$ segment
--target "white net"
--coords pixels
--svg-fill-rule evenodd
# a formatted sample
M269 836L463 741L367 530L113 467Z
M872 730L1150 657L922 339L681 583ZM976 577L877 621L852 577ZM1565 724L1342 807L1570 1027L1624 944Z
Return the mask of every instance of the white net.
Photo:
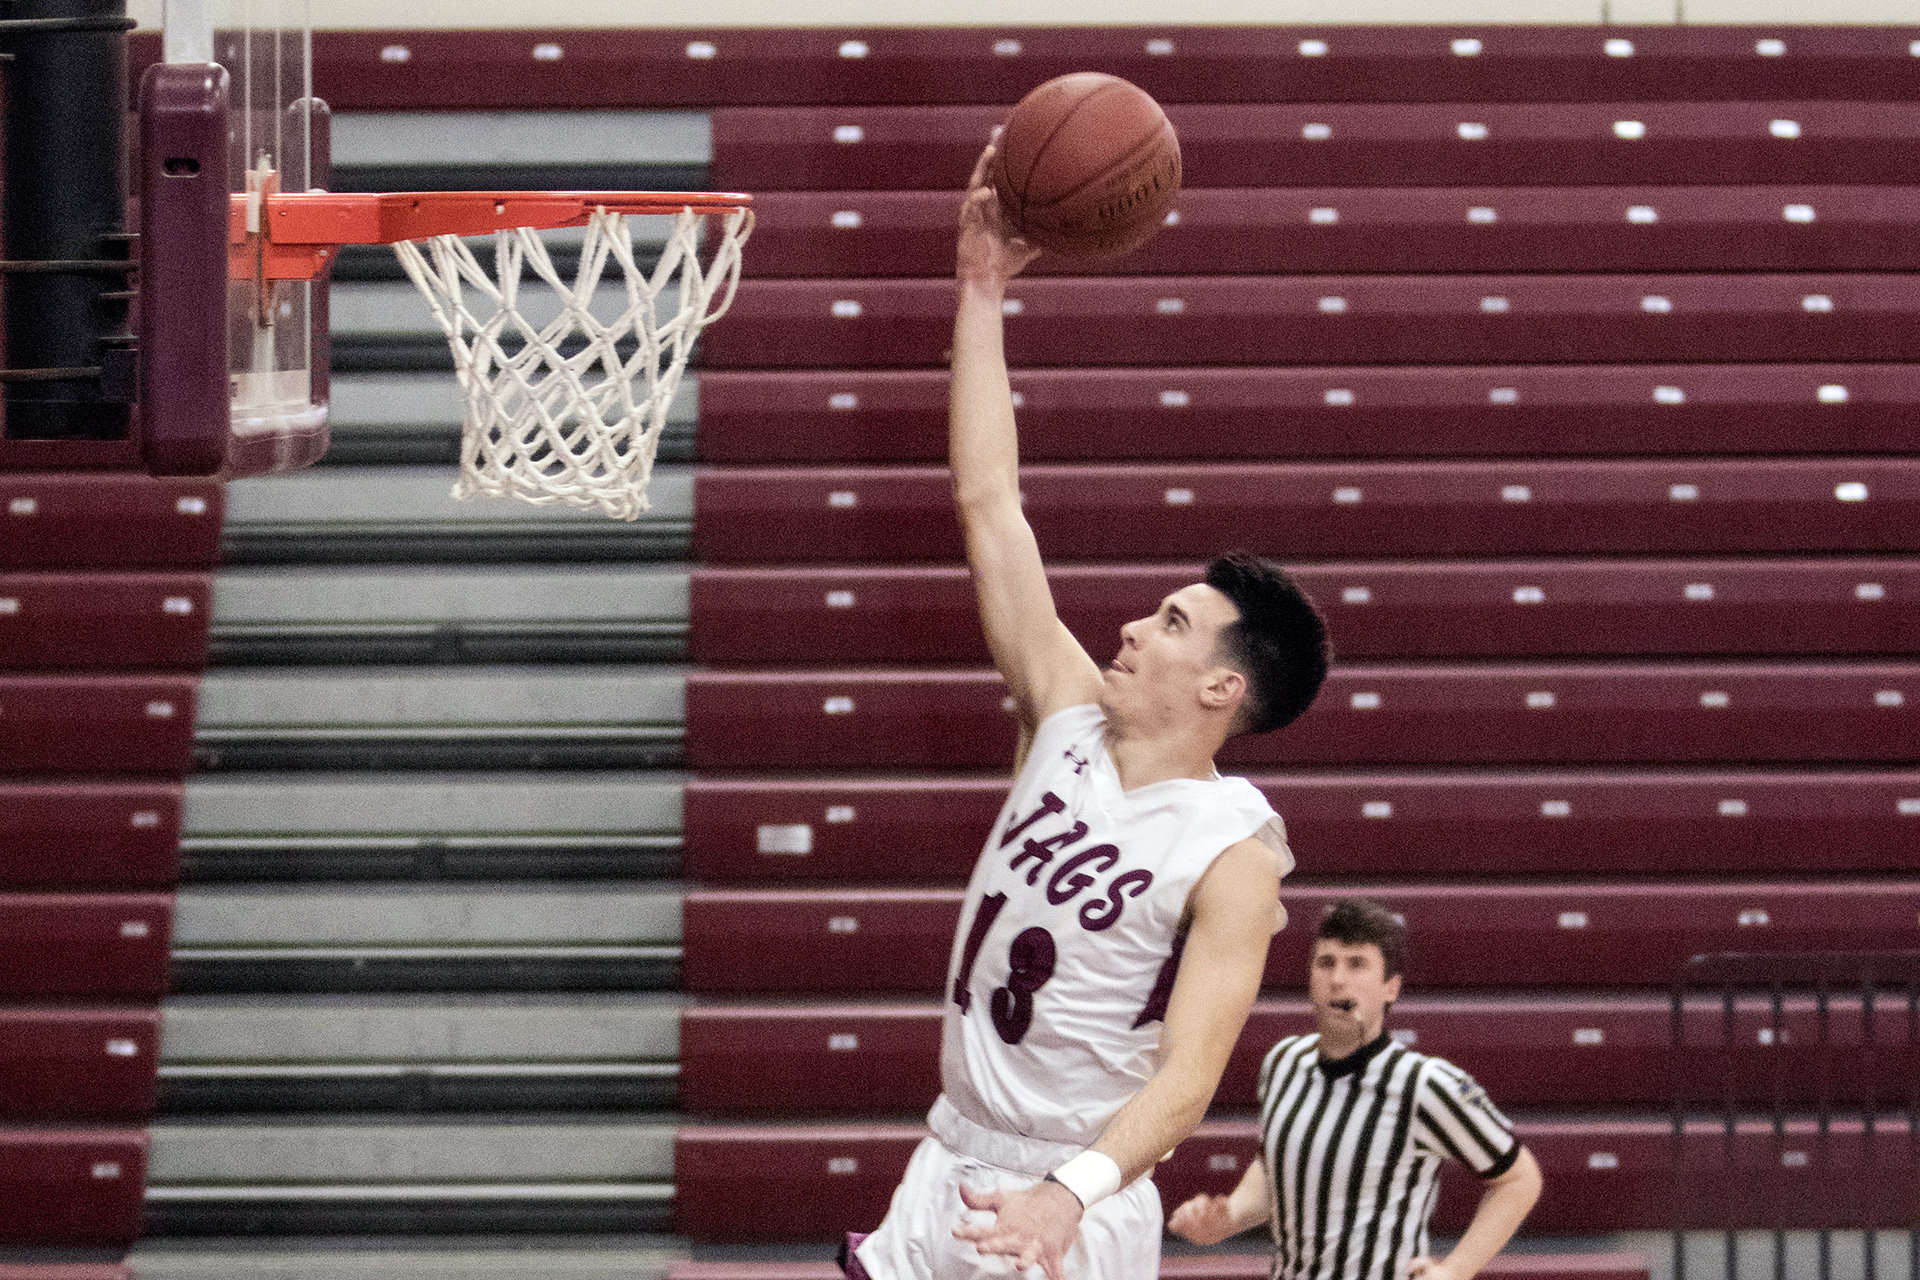
M495 272L488 271L461 237L448 235L394 245L401 262L447 333L466 410L457 498L480 493L599 509L614 518L632 520L648 509L647 487L660 437L689 354L703 327L724 315L738 285L742 249L753 223L749 208L708 215L684 209L674 216L664 248L650 271L637 262L629 217L600 208L591 215L572 280L564 279L539 233L524 227L495 233ZM529 316L551 306L557 297L560 312L542 323ZM702 224L710 218L712 244L702 259ZM522 284L539 297L522 301ZM604 281L617 301L600 296Z

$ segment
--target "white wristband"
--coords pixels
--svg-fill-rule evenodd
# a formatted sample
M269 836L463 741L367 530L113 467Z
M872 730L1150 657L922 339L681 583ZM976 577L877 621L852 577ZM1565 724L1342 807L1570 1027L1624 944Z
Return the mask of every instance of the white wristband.
M1095 1203L1120 1189L1122 1178L1121 1169L1114 1160L1100 1152L1089 1149L1075 1156L1052 1171L1048 1176L1063 1185L1080 1200L1083 1210L1091 1208Z

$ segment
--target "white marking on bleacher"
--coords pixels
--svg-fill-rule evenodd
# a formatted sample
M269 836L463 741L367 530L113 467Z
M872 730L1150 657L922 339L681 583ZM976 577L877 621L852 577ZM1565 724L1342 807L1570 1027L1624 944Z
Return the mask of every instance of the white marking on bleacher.
M1615 136L1622 140L1640 140L1645 137L1647 130L1645 123L1639 120L1618 120L1613 123L1612 129Z
M831 1175L849 1175L857 1173L859 1168L859 1162L856 1157L831 1157L827 1162L827 1172Z
M1468 208L1466 216L1469 224L1486 225L1495 223L1498 217L1496 208L1488 206L1476 206Z
M1776 1042L1776 1033L1773 1027L1759 1027L1756 1032L1756 1043L1765 1046L1773 1046ZM1785 1043L1790 1037L1782 1033L1778 1038L1780 1042Z
M822 704L823 714L831 716L836 715L849 715L854 713L856 706L855 701L851 696L837 695L825 699Z
M1854 591L1855 598L1864 601L1880 601L1886 598L1886 592L1883 584L1874 582L1864 582L1856 584Z
M1169 210L1163 219L1163 226L1168 227L1179 226L1180 220L1179 210L1174 210Z
M1544 603L1546 598L1544 590L1538 586L1525 585L1515 587L1512 592L1512 599L1515 604L1526 605L1535 605Z
M1698 500L1700 496L1700 491L1697 485L1684 483L1670 485L1668 491L1668 500L1677 502Z
M1024 392L1017 389L1011 392L1011 403L1016 410L1024 408L1026 401Z
M1834 491L1836 499L1843 502L1863 502L1869 499L1869 491L1867 485L1861 482L1844 482L1837 485Z
M1362 814L1364 818L1378 820L1390 819L1393 814L1393 806L1391 802L1385 801L1369 801L1362 804Z
M1835 304L1829 295L1812 294L1802 297L1802 310L1812 313L1832 313L1835 309Z
M828 1038L827 1047L830 1052L853 1052L858 1051L860 1041L856 1033L831 1033Z
M832 134L834 142L842 144L856 144L864 141L865 134L863 126L856 124L843 124L835 127Z
M1501 493L1501 501L1513 503L1523 503L1532 501L1532 492L1529 486L1514 484L1502 486Z
M1350 698L1350 706L1352 710L1367 711L1380 709L1383 703L1381 694L1374 691L1354 692Z
M1655 207L1647 205L1636 205L1628 207L1626 214L1626 219L1630 224L1641 225L1655 224L1658 220L1658 212Z
M1724 817L1747 817L1750 809L1746 800L1736 798L1725 798L1718 801L1717 808L1718 815Z
M849 805L831 805L825 811L825 820L828 824L841 825L853 823L856 819L856 807Z
M1838 384L1826 384L1818 388L1817 399L1822 404L1837 404L1846 403L1849 399L1849 390L1846 386Z
M403 45L387 45L380 50L380 57L383 62L398 64L409 62L412 56L410 47Z
M1799 138L1803 131L1798 121L1787 119L1775 119L1769 122L1769 133L1777 139L1790 140Z
M1158 396L1158 404L1164 408L1187 408L1191 402L1190 394L1186 390L1174 389L1163 389Z
M1896 814L1905 817L1920 817L1920 797L1901 797L1896 800Z
M1920 40L1910 42L1909 49L1910 56L1920 58Z
M1000 708L1003 713L1010 714L1016 714L1019 708L1019 705L1016 699L1011 695L1007 695L1002 698L1000 704Z
M1349 407L1353 405L1356 399L1355 394L1351 389L1343 388L1328 388L1323 395L1323 400L1326 405L1336 407Z
M171 596L163 599L162 606L162 612L169 615L182 616L192 615L196 610L192 598L179 596Z
M1318 39L1308 39L1298 42L1298 55L1305 57L1317 57L1326 56L1329 52L1329 46L1326 41Z
M1599 1028L1575 1028L1572 1032L1572 1044L1579 1046L1595 1046L1604 1044L1605 1038L1603 1030Z
M1409 1047L1418 1043L1419 1036L1416 1029L1410 1028L1398 1028L1392 1030L1391 1035L1393 1040L1397 1043Z
M1570 817L1572 811L1570 802L1563 799L1541 801L1540 808L1541 817L1556 818L1563 818Z
M1762 38L1756 42L1755 51L1758 55L1766 57L1777 57L1786 54L1786 45L1783 40L1776 38Z
M1558 914L1557 921L1558 927L1564 929L1582 929L1588 927L1589 919L1587 913L1580 911L1564 911Z
M120 1178L123 1173L122 1165L115 1161L100 1161L92 1164L90 1171L91 1176L98 1180L112 1180Z
M1683 597L1690 601L1711 601L1716 597L1716 591L1711 583L1687 583L1683 590Z
M10 597L0 597L0 616L11 616L18 615L21 611L21 603L18 598Z
M105 1051L109 1056L122 1057L139 1057L140 1047L137 1041L125 1038L114 1038L107 1041L105 1045Z
M1484 123L1478 122L1458 122L1456 129L1457 136L1462 140L1473 141L1485 140L1489 135L1488 127Z
M564 53L562 46L556 43L548 42L537 44L531 48L531 57L537 61L556 62L563 59Z
M1371 603L1373 598L1370 588L1362 586L1343 587L1341 598L1343 604L1356 605L1363 605Z
M1902 707L1905 702L1904 693L1900 690L1877 690L1874 696L1874 702L1877 707L1893 709Z
M847 411L858 409L860 401L856 392L837 392L830 395L828 401L828 406L830 410Z
M1341 296L1322 296L1317 301L1317 309L1324 314L1341 314L1346 312L1348 308L1348 302L1346 298Z
M8 506L8 515L19 517L28 517L36 515L38 510L37 500L30 497L17 497L10 499Z
M1164 498L1165 505L1174 506L1185 506L1194 504L1195 498L1193 490L1186 488L1170 488L1165 491Z
M1001 308L1003 316L1018 316L1024 314L1024 303L1022 299L1011 297L1002 299Z
M830 226L836 229L859 229L863 223L863 215L857 210L837 210L830 216Z
M176 709L172 702L161 700L154 700L147 703L145 707L145 713L149 718L164 719L170 719L175 715Z
M1330 140L1334 134L1330 125L1324 123L1314 122L1303 124L1301 132L1304 140L1313 141L1321 141Z
M1238 1158L1230 1153L1213 1153L1208 1156L1207 1165L1209 1172L1233 1172L1240 1167Z
M827 496L827 505L833 509L846 509L856 507L858 502L857 492L841 490L830 492Z
M1806 204L1790 204L1783 207L1782 215L1785 221L1801 224L1810 224L1816 220L1816 211L1813 206Z
M1617 1154L1609 1152L1593 1152L1588 1155L1587 1166L1590 1170L1610 1170L1617 1169L1620 1163Z
M706 41L692 41L686 47L685 53L688 58L696 60L711 60L717 56L717 48L713 43Z
M1144 47L1147 54L1154 56L1167 56L1176 53L1176 46L1174 40L1163 38L1155 38L1147 41Z
M128 920L121 923L119 927L119 936L126 939L143 939L151 936L151 927L148 921L142 920Z
M992 51L994 55L1002 57L1010 57L1019 56L1023 51L1023 44L1019 39L1004 38L995 40L992 46Z
M1314 207L1309 210L1308 219L1311 224L1318 225L1329 225L1336 224L1339 219L1339 213L1336 207Z
M841 43L838 49L839 56L845 59L862 59L868 56L870 49L866 42L859 40L848 40Z
M1668 314L1674 309L1670 298L1660 295L1644 295L1640 301L1640 307L1645 312L1653 314Z
M837 299L830 304L830 313L833 317L846 319L859 318L863 313L863 307L860 301L852 299Z
M1356 504L1363 501L1363 492L1359 487L1344 486L1334 489L1331 499L1338 504Z
M1479 301L1479 308L1482 313L1491 314L1500 314L1507 313L1510 309L1510 300L1503 296L1483 296Z
M159 812L154 810L137 810L130 815L130 825L136 829L143 829L156 828L160 825L161 816Z
M1611 57L1630 57L1635 55L1635 47L1632 41L1620 38L1610 38L1604 42L1603 48L1606 54Z
M1725 709L1731 705L1731 698L1728 692L1721 690L1710 690L1702 692L1699 696L1699 705L1706 709Z
M1781 1152L1781 1162L1784 1167L1795 1168L1807 1167L1810 1163L1809 1154L1803 1150L1789 1150Z
M1679 405L1685 403L1686 397L1683 389L1676 386L1663 385L1653 388L1653 399L1656 403L1666 405Z
M1556 704L1556 696L1552 691L1542 690L1526 692L1524 700L1525 705L1528 709L1535 710L1552 709Z
M1495 387L1488 390L1488 401L1492 404L1513 404L1518 403L1520 397L1518 389L1513 387Z
M1483 43L1477 38L1456 38L1451 41L1451 52L1456 56L1467 57L1476 56L1483 51Z
M1156 300L1155 307L1156 314L1167 315L1178 315L1183 314L1186 308L1185 299L1178 297L1164 297Z
M828 591L825 595L825 604L827 608L841 609L854 608L857 602L856 594L852 590L839 589Z
M851 916L833 916L827 920L828 933L844 935L856 933L859 927L857 917Z
M1739 927L1765 927L1771 924L1769 913L1765 909L1755 908L1739 910L1735 921Z

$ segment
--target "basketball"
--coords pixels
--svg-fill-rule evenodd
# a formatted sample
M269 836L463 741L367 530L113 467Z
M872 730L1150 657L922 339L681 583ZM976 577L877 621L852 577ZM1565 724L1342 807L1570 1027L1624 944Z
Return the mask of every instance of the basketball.
M1156 100L1124 79L1097 72L1080 72L1051 79L1029 92L1014 108L1005 122L992 175L996 192L1009 227L1038 248L1061 255L1084 258L1117 256L1142 246L1161 228L1181 183L1181 155L1176 133Z

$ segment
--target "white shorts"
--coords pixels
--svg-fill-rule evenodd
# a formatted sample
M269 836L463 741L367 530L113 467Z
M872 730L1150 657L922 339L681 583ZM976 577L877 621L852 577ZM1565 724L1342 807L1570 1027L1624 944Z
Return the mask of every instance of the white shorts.
M857 1259L871 1280L966 1280L1009 1276L1015 1270L1011 1259L981 1256L970 1241L955 1239L952 1230L968 1220L989 1220L990 1214L968 1210L958 1195L961 1183L976 1191L1026 1187L1077 1150L993 1133L989 1142L965 1141L984 1132L957 1117L943 1098L934 1109L935 1130L975 1152L971 1156L954 1150L937 1136L925 1139L918 1145L881 1225L857 1247ZM1141 1177L1115 1194L1097 1202L1082 1218L1078 1238L1064 1259L1068 1280L1158 1280L1163 1225L1161 1199L1150 1177ZM992 1163L979 1157L990 1150L1005 1163ZM1041 1273L1037 1266L1028 1273L1037 1280Z

